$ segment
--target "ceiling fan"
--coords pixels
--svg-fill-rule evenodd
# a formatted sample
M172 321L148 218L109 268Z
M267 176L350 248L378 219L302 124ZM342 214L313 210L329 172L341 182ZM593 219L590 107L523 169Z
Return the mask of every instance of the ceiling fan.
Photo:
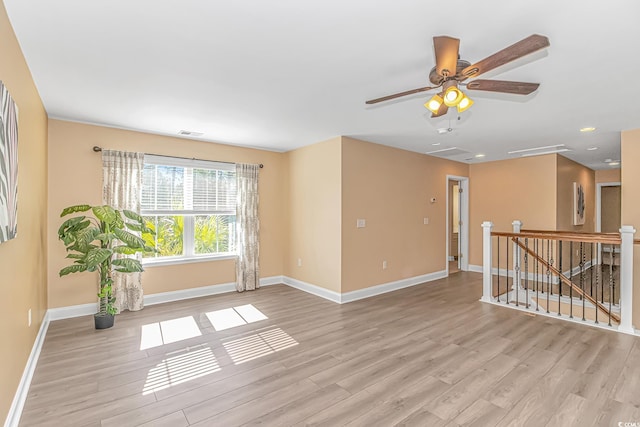
M534 34L473 64L465 60L459 59L459 39L446 36L437 36L433 38L436 64L429 73L429 80L434 85L410 90L366 101L366 104L373 104L435 89L442 88L440 92L433 96L424 106L433 112L431 118L441 116L447 113L449 107L456 107L459 112L466 111L474 102L460 90L458 86L467 79L477 77L484 73L544 48L550 45L548 38L541 35ZM539 87L539 83L516 82L512 81L478 79L465 83L466 89L472 90L498 92L521 95L527 95L533 92Z

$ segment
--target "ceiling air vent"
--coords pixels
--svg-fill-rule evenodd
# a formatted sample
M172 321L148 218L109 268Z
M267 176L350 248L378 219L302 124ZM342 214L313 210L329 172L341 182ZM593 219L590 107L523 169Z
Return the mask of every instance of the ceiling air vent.
M468 154L471 152L455 147L451 147L449 148L448 148L432 151L425 153L427 154L440 157L450 157L463 154Z
M197 132L184 130L180 130L178 133L179 135L195 137L203 136L203 133L201 132Z

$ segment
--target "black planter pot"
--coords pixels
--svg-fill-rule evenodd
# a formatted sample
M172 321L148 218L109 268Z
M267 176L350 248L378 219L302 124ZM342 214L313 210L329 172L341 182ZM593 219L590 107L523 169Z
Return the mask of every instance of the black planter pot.
M115 316L111 314L103 314L97 313L99 314L94 314L95 329L106 329L111 328L114 324L114 322Z

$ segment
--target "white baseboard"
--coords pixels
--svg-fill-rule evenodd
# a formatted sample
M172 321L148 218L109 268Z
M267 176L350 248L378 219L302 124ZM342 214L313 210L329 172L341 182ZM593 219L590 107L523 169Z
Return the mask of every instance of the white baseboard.
M90 303L86 304L82 304L78 305L54 308L47 309L47 314L50 321L72 318L89 315L95 314L97 311L97 303Z
M473 272L479 273L483 273L483 267L480 265L475 265L469 264L468 267L468 271Z
M235 291L235 282L167 292L144 295L144 305L147 306L193 298L213 295ZM52 308L47 311L49 321L92 315L97 312L97 303L84 304L64 307ZM272 276L260 279L260 286L266 286L285 283L283 276Z
M440 279L447 277L447 271L445 270L435 272L391 282L341 294L340 299L340 303L346 303L367 298L386 293L413 286L427 282Z
M329 290L325 288L305 282L292 278L285 276L284 275L283 280L284 284L311 294L337 303L341 303L341 294L337 292Z
M38 333L35 340L13 400L4 424L5 427L17 427L20 419L30 386L31 381L37 365L38 360L50 321L48 311L43 319Z
M144 305L148 306L170 302L213 295L224 293L232 292L236 290L236 286L235 281L231 283L227 283L194 288L144 295Z

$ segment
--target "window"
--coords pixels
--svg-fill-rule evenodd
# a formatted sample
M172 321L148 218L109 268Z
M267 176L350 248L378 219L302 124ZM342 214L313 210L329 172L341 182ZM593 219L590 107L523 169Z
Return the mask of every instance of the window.
M155 233L155 247L158 252L145 255L148 262L150 257L159 260L182 260L234 254L234 244L236 191L235 167L231 164L146 155L143 176L141 212L148 225Z

